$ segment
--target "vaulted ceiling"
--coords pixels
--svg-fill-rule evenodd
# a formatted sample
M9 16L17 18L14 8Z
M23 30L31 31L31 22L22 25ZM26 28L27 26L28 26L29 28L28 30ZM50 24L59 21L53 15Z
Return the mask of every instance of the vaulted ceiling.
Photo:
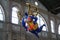
M60 0L37 0L40 1L48 10L49 11L56 15L60 13ZM20 1L23 1L23 0L12 0L17 2L20 3ZM26 1L24 1L24 2L25 2Z
M60 14L60 0L39 0L46 8L54 14L57 15L59 12Z

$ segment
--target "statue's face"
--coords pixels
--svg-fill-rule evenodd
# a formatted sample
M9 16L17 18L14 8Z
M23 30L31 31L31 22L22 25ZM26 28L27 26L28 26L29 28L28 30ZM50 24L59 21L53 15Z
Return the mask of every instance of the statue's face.
M37 12L33 12L33 15L36 16L37 14Z
M29 15L33 15L36 16L37 12L36 12L31 9L29 11Z

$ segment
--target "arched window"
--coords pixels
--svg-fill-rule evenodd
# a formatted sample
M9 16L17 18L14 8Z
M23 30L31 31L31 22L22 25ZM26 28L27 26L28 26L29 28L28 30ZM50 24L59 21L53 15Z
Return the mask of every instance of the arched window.
M60 26L59 24L58 30L58 34L60 34Z
M1 21L5 20L4 15L4 11L1 5L0 6L0 19Z
M37 21L39 27L43 25L44 24L48 25L46 23L46 22L43 17L39 14L37 16L38 20ZM42 30L44 31L48 31L47 26L45 28L44 26Z
M54 29L54 21L52 20L50 21L51 25L51 32L54 33L55 32Z
M13 7L12 10L12 23L17 24L18 24L18 16L17 15L18 11L19 11L17 7Z

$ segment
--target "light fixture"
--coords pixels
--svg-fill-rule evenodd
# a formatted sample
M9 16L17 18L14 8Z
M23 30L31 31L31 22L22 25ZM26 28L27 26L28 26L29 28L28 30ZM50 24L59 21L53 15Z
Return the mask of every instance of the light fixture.
M38 4L38 2L35 2L36 7Z

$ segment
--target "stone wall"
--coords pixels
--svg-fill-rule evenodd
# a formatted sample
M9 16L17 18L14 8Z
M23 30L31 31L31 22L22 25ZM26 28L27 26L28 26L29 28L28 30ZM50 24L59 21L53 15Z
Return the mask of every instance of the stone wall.
M23 29L21 22L20 25L16 25L11 23L11 19L12 9L10 9L14 6L12 5L17 5L18 6L20 10L22 10L22 16L24 14L25 8L24 10L25 6L24 3L26 2L24 0L19 2L17 1L12 0L14 1L11 0L0 0L0 4L1 4L3 8L5 13L4 12L5 16L5 21L3 22L0 21L0 40L60 40L60 36L58 34L58 26L60 23L60 18L59 18L56 16L52 14L48 11L47 10L44 6L43 7L41 3L39 3L40 13L42 16L43 18L44 16L45 21L46 19L48 30L48 32L43 31L40 33L39 34L40 38L38 38L33 34L25 31L24 28ZM55 27L55 33L51 33L51 31L50 20L53 20L55 24L54 29ZM34 3L36 0L33 1L31 0L32 1L28 0L28 2L31 2L34 6ZM39 0L37 0L37 1L38 1ZM22 6L22 4L23 4L23 5ZM41 6L41 7L40 8L40 6ZM21 8L22 9L20 9L20 8Z

